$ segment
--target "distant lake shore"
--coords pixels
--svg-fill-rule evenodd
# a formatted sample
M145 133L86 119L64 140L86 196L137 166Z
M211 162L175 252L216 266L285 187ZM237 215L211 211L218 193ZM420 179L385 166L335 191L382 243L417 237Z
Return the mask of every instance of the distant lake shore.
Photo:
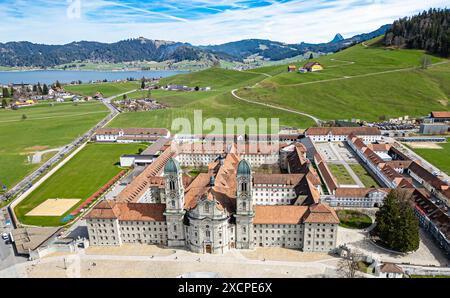
M113 70L109 71L93 70L16 70L0 71L0 84L18 84L22 83L27 84L35 84L40 83L51 84L57 81L61 83L70 83L74 81L81 81L84 83L88 83L92 81L103 80L113 81L116 80L123 80L130 78L139 79L143 77L148 78L162 78L172 76L179 74L188 73L188 71L162 70L155 71L129 70Z

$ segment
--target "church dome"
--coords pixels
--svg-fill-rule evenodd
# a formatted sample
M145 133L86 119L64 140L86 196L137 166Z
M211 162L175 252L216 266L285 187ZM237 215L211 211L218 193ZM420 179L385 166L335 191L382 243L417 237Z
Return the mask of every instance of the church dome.
M178 162L175 159L171 158L166 164L164 168L164 173L178 173L180 171L180 167Z
M241 160L238 166L237 171L237 175L251 175L251 169L249 163L245 160Z

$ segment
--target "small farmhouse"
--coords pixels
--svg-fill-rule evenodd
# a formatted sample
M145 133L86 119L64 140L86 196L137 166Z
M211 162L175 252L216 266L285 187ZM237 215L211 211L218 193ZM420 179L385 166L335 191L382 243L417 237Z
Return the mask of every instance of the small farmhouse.
M310 62L306 64L305 64L303 68L307 70L308 72L312 72L319 71L323 70L325 68L318 62Z
M297 68L295 65L289 65L288 68L288 72L296 72Z

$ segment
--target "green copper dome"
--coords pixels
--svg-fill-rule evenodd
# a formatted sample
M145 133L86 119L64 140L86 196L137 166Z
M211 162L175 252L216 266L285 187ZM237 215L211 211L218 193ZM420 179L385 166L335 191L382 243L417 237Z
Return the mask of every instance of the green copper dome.
M174 173L178 173L180 171L180 167L178 162L175 159L171 158L166 164L164 169L164 173L169 173L167 174Z
M237 171L237 175L247 175L247 176L251 175L251 169L249 163L245 160L241 160L238 166Z

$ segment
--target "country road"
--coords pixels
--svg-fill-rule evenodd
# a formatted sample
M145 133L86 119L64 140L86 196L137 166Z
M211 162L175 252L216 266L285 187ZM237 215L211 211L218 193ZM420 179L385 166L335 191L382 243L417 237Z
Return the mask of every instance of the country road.
M136 91L137 89L108 98L102 101L105 106L110 110L109 114L87 132L66 146L62 146L60 150L51 158L43 164L40 167L23 179L8 191L4 196L0 194L0 201L13 197L22 195L30 189L35 187L37 185L32 185L32 182L37 179L46 171L60 162L65 161L68 157L64 158L65 155L73 151L81 146L92 137L92 136L98 128L104 127L120 113L111 103L112 100L116 98ZM38 181L37 184L39 184L43 181ZM56 118L56 116L47 118Z
M385 74L401 72L415 70L419 67L410 67L408 68L398 69L364 74L351 76L346 76L337 78L307 82L293 84L279 85L280 87L298 86L317 84L325 83L329 82L345 80L356 78L368 77L373 76ZM292 109L280 107L273 105L243 98L237 95L236 92L240 89L235 89L230 92L236 99L250 103L264 106L297 114L307 117L313 120L318 124L322 123L320 119L310 114L304 112L298 111ZM450 63L450 61L444 61L429 65L432 67L444 64ZM348 61L344 61L350 64L354 64L356 62ZM257 74L273 77L267 74L259 73ZM256 83L252 88L256 87L260 83Z
M243 98L237 95L236 93L239 89L235 89L230 92L232 93L233 97L239 100L250 103L264 106L292 113L304 116L309 118L313 120L316 124L320 124L321 120L312 115L302 112L291 109L275 106L270 104L253 101Z
M345 80L357 78L369 77L374 76L385 74L401 72L416 70L420 68L418 67L411 67L407 68L398 69L383 71L364 74L351 76L347 76L330 79L321 80L308 82L298 83L292 84L278 85L282 87L299 86L317 84L325 83L329 82ZM450 61L443 61L433 64L432 64L428 67L433 67L439 65L450 63Z

